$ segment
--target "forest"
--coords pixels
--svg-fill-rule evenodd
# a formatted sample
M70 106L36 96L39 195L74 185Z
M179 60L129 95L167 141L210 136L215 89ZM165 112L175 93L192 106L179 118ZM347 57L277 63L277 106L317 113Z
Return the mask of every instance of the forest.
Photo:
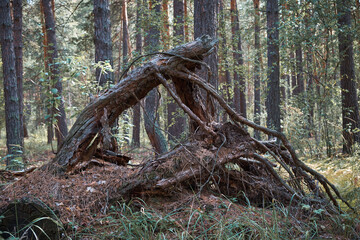
M0 86L0 239L278 239L360 239L360 119L359 115L360 31L360 0L57 0L0 0Z

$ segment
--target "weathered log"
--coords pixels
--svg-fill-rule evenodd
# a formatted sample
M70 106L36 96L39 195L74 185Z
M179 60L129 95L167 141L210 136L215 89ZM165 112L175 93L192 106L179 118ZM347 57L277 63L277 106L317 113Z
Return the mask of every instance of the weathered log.
M203 79L194 74L194 70L204 64L201 60L210 50L216 42L206 36L176 48L168 52L159 54L148 63L136 69L114 87L110 89L87 106L82 112L65 140L64 144L54 160L49 166L57 172L71 171L77 163L89 160L94 154L99 143L104 142L107 137L106 130L124 110L134 105L155 87L161 83L184 111L191 117L194 136L193 142L186 146L182 146L177 149L143 165L142 169L132 176L118 191L119 196L111 196L113 200L148 191L159 190L167 191L175 186L193 182L200 192L205 185L214 185L221 194L221 184L230 184L229 180L225 181L222 177L232 175L231 182L245 186L243 188L235 187L237 191L253 192L259 189L268 200L281 196L286 201L312 201L308 191L321 199L325 199L325 195L315 183L315 179L321 183L330 199L337 208L338 205L331 190L347 204L341 197L336 188L324 177L301 162L284 134L258 125L239 115L221 98L214 88ZM199 87L203 89L217 101L234 122L234 124L220 124L213 122L206 107L199 96ZM246 125L281 140L283 146L270 143L262 143L250 137L249 133L238 123ZM260 154L266 152L270 154L277 164ZM278 164L287 172L287 176L274 167ZM242 170L228 169L227 164L233 164ZM170 79L175 86L176 94L167 82Z
M155 75L158 72L163 73L168 69L181 69L185 67L189 69L194 69L199 63L195 60L202 59L214 46L217 42L206 35L191 42L172 49L165 54L159 54L142 67L136 69L130 73L116 85L97 98L86 107L80 114L74 125L70 131L59 151L51 164L47 166L57 172L64 172L69 170L79 162L89 160L94 153L103 136L101 132L102 127L101 120L105 112L110 126L123 111L133 106L150 91L161 83Z
M0 210L0 216L4 217L0 223L0 238L9 239L14 239L10 236L20 237L20 239L53 239L55 240L60 239L61 230L59 227L60 223L58 222L58 218L52 210L43 203L38 200L32 199L21 199L21 200L13 202L9 204L4 208Z
M94 154L94 156L108 162L121 166L126 166L127 164L131 159L130 157L120 154L118 154L109 150L105 150L97 149Z

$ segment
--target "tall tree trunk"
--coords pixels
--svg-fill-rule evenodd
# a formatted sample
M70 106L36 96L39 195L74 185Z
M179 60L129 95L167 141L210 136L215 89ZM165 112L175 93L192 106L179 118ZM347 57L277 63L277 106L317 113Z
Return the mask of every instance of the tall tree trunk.
M296 96L297 94L298 87L296 73L296 63L294 51L291 46L290 51L289 57L290 61L291 79L292 96Z
M145 99L145 108L144 117L145 129L152 145L156 153L159 154L167 151L167 145L166 140L160 129L159 124L156 117L157 104L159 96L156 87L149 92L149 93ZM153 15L149 17L155 17L148 21L148 32L145 39L145 43L146 49L150 52L155 52L159 50L160 44L160 30L157 23L160 19L161 0L150 0L150 11Z
M295 50L296 58L296 80L297 84L295 90L294 89L295 95L298 95L304 93L304 87L303 68L303 56L302 58L303 53L301 43L297 43L296 46L296 52Z
M267 0L266 4L267 22L267 41L268 49L267 53L268 57L268 77L266 105L267 113L267 126L278 131L282 130L281 129L280 124L280 98L279 75L279 28L279 11L278 0Z
M169 101L167 105L167 122L169 135L168 133L168 139L171 145L174 145L175 141L180 138L182 133L185 131L186 119L184 116L179 115L180 110L182 112L178 106L172 98L168 92L168 96ZM184 0L173 0L173 12L174 26L173 30L174 34L174 45L183 44L185 40L184 21Z
M5 109L6 135L7 139L6 143L9 156L6 161L7 168L12 169L16 169L20 167L15 165L14 158L18 156L22 152L21 145L22 145L20 121L20 107L18 95L15 60L14 45L13 41L14 39L11 16L10 13L10 0L2 0L0 3L0 39L2 55L3 71L4 81L3 83L4 87Z
M184 24L185 38L185 42L188 42L189 40L189 35L188 20L188 15L187 4L187 0L184 0Z
M54 87L57 91L52 91L54 100L60 98L59 102L57 107L53 105L52 112L53 116L56 116L57 123L55 129L55 133L57 140L57 148L59 149L62 143L68 132L66 121L66 116L64 106L64 102L62 98L62 83L61 79L59 75L59 70L58 57L57 44L55 28L55 22L54 13L52 9L51 2L50 0L42 0L43 4L45 21L48 43L48 53L52 55L49 56L49 62L52 82L54 83Z
M260 125L261 106L261 97L260 86L261 88L260 81L261 67L260 63L261 57L261 53L260 32L260 14L259 7L260 1L258 0L253 0L254 8L255 12L254 17L254 45L255 49L254 70L254 122L259 125ZM258 130L254 130L254 136L256 139L260 139L260 134Z
M127 0L123 0L122 10L123 32L123 40L122 38L123 46L123 68L126 69L128 62L129 57L130 59L129 53L131 53L130 38L128 27L128 23L127 4ZM123 126L123 130L125 139L125 141L128 145L130 143L128 139L129 139L129 132L127 126ZM123 114L124 121L127 122L129 121L128 113L127 109Z
M185 1L183 0L173 0L173 13L174 25L173 29L174 33L174 45L178 45L180 43L184 43L185 39L185 27L184 14L185 10L184 5L185 7Z
M233 41L232 45L233 49L234 67L234 107L236 111L246 118L247 115L246 110L246 100L245 91L246 87L245 82L244 71L243 67L244 67L243 61L240 30L239 17L238 15L237 2L236 0L231 0L231 13L232 35Z
M94 18L94 33L95 55L95 63L103 62L107 62L113 67L112 47L111 32L110 11L109 4L109 0L93 0L94 10L93 8ZM114 76L113 72L109 71L105 73L100 67L97 67L95 76L99 86L104 87L112 83L115 83ZM116 140L114 136L109 136L111 140L103 142L103 148L116 152L118 148ZM111 135L116 134L117 132L117 121L115 121L111 127Z
M137 103L133 108L133 119L132 140L132 146L135 147L140 147L140 134L141 114L141 108L140 103ZM139 55L143 54L142 53L142 31L141 22L142 16L141 12L142 6L142 0L136 0L136 37L135 35L136 41L136 53Z
M220 0L220 4L219 13L220 11L219 20L219 31L221 46L221 50L219 58L219 64L221 68L219 72L219 83L223 86L221 90L221 92L225 100L230 104L231 100L230 92L231 82L231 78L229 68L229 63L227 58L228 54L227 38L226 33L226 16L227 18L226 10L224 6L224 0ZM223 120L227 122L227 114L223 114ZM221 62L225 62L222 65Z
M41 0L40 2L41 21L42 27L43 40L44 64L44 71L45 73L49 73L48 55L47 51L48 45L47 35L45 23L45 17L43 3ZM47 143L50 144L52 143L54 136L54 134L52 120L53 119L49 118L46 120L47 128ZM52 116L52 111L51 106L47 106L47 110L46 108L47 114L48 116ZM43 96L40 96L40 98L43 98ZM47 90L50 91L50 88Z
M23 109L24 109L23 96L23 55L22 48L23 50L22 31L22 0L13 0L13 9L14 23L13 27L14 35L14 40L15 60L15 64L17 80L17 86L19 102L20 120L20 134L22 143L22 147L24 147L24 135L25 129Z
M360 127L359 122L359 111L357 93L356 81L354 67L353 41L350 30L351 28L351 19L350 0L337 0L338 18L339 32L338 30L339 47L340 69L341 85L342 107L343 133L344 142L343 149L343 153L351 153L354 142L360 142L360 136L359 132L354 132L354 129Z
M169 0L162 0L161 12L163 15L163 17L162 22L163 20L162 34L161 38L162 40L162 44L164 48L164 50L168 50L170 46L170 35L169 16Z
M194 37L195 39L205 34L209 35L211 37L217 37L217 26L218 28L217 20L219 7L218 6L218 0L206 1L208 0L194 0ZM208 79L208 75L207 71L209 70L203 68L199 73L203 78L208 80L211 85L218 89L218 58L217 49L215 48L213 52L209 56L205 58L205 62L209 65L211 73L210 79ZM210 111L212 117L215 117L216 113L215 105L210 98L210 96L208 96L206 101Z
M107 61L113 66L112 50L111 31L110 15L109 4L109 0L94 0L93 5L94 3L94 26L95 30L94 34L95 52L95 62L97 63L100 61ZM96 79L101 87L108 83L114 83L114 79L112 71L105 74L101 72L101 68L98 67L96 70Z
M306 53L307 75L307 95L307 100L309 105L308 116L308 122L309 128L308 126L309 131L308 133L309 137L313 137L315 134L314 135L315 130L314 125L314 108L315 102L313 97L315 93L314 88L314 79L313 54L313 49L310 40L307 40L306 45ZM311 36L314 34L314 30L309 26L309 20L311 16L311 10L309 5L306 10L305 23L305 28L307 32L306 34L307 36Z

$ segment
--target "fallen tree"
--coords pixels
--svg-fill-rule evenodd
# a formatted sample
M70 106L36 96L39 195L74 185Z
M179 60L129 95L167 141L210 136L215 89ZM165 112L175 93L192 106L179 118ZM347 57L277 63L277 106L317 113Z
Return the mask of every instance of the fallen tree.
M180 145L166 154L159 155L153 159L149 159L138 166L121 167L118 184L114 185L111 181L106 184L107 194L97 198L96 206L121 199L152 194L165 194L190 189L198 193L206 189L230 196L247 199L254 204L263 205L276 200L284 204L292 202L303 202L322 205L334 212L338 211L339 207L336 198L340 199L349 205L340 195L337 189L323 176L299 160L294 150L284 134L256 124L236 113L206 80L196 75L195 70L201 67L208 67L201 61L215 45L216 41L207 36L195 40L164 53L158 54L147 63L131 72L115 86L96 98L80 114L54 159L40 170L42 174L55 174L54 181L85 172L92 157L102 155L101 146L107 144L110 132L109 128L120 114L140 101L147 93L160 84L164 86L177 103L191 119L192 138L185 144ZM215 122L200 94L199 88L206 90L207 98L218 102L233 122L223 123ZM260 131L279 140L280 144L275 141L261 142L251 137L244 125ZM125 165L130 158L115 154L108 158L116 157L121 165ZM61 201L72 198L57 190L55 195ZM88 189L82 194L103 194ZM97 166L105 167L103 162L91 162ZM13 186L24 188L25 181ZM170 83L174 85L176 92L171 89ZM81 200L86 203L85 199L93 199L88 196Z

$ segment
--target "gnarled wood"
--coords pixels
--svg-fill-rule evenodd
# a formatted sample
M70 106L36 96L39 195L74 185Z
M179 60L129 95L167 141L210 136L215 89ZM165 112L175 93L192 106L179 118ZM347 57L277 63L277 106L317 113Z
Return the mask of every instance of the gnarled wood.
M93 154L103 137L101 133L102 125L100 120L105 112L110 126L123 111L133 106L149 92L161 83L154 74L159 72L164 73L168 69L194 68L198 63L186 60L184 59L200 59L212 49L217 42L207 36L204 36L192 42L182 45L167 52L167 55L159 55L155 57L142 67L136 69L130 73L116 85L101 95L87 106L80 114L78 118L65 140L61 148L55 158L49 166L57 172L63 172L70 169L79 162L88 160Z

